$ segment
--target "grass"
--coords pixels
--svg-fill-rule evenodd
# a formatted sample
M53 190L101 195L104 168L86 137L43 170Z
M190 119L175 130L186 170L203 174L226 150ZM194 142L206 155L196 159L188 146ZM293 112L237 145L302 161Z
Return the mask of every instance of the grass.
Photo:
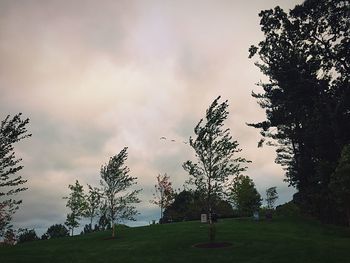
M217 233L217 241L227 241L232 243L232 247L211 249L205 249L193 248L194 244L208 241L207 225L196 222L187 222L131 228L125 228L117 229L118 238L113 240L104 240L110 236L110 232L100 232L79 236L20 244L12 247L0 247L0 262L6 263L15 262L47 262L51 263L58 262L121 262L125 263L132 262L179 262L183 263L188 262L266 262L273 263L296 262L300 263L305 262L309 263L334 262L340 263L350 262L350 231L346 228L325 225L309 220L277 218L270 222L263 221L255 222L249 219L229 219L221 221L216 225Z

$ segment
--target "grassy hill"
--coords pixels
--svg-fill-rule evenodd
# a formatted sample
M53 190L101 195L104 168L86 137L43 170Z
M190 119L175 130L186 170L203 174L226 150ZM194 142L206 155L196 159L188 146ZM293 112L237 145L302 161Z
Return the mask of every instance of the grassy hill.
M21 262L44 262L48 263L59 262L143 262L182 262L260 262L276 263L293 262L318 262L334 262L341 263L350 262L350 231L346 228L322 225L314 221L278 219L268 222L264 221L256 222L249 220L228 219L217 223L217 241L225 241L233 243L232 247L204 249L192 247L195 243L207 242L207 226L197 222L189 222L131 228L123 228L117 229L118 239L105 239L110 236L110 232L101 232L80 236L20 244L16 246L0 248L0 263Z

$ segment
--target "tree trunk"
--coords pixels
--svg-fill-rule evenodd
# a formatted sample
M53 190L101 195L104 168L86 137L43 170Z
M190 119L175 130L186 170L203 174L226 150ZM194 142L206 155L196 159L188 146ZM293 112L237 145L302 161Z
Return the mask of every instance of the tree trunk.
M347 208L346 211L347 219L349 228L350 226L350 208Z
M214 242L215 241L216 231L215 225L211 220L209 223L209 238L210 242Z
M114 239L115 235L115 225L113 221L112 223L112 236Z

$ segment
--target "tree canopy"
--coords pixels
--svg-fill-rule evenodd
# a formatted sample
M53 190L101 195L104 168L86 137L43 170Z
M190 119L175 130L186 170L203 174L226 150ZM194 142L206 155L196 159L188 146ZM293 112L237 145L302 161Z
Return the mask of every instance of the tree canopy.
M252 179L247 176L239 175L234 178L231 186L230 187L230 193L231 197L230 199L234 205L238 212L239 216L252 216L253 212L258 210L261 205L261 197L257 190L256 191L255 185Z
M237 141L232 138L229 128L224 128L224 122L227 118L229 113L227 109L229 103L225 101L219 104L220 96L215 99L207 110L205 120L201 119L194 129L195 138L190 137L189 141L190 145L194 150L196 155L197 160L193 162L189 160L183 164L184 169L189 173L190 177L188 183L195 186L197 191L201 193L205 198L205 202L207 213L211 211L217 198L225 200L227 198L226 191L230 183L230 179L234 176L239 174L247 168L244 166L248 161L241 157L236 156L241 150Z
M109 162L101 167L101 180L100 180L102 196L106 202L106 216L110 221L113 229L112 234L113 238L115 235L115 224L120 220L135 220L135 215L138 213L134 205L135 204L140 202L140 200L137 196L141 189L137 190L127 191L131 187L136 184L136 178L129 175L130 169L124 164L128 156L126 146L120 153L110 158Z
M5 119L1 121L0 128L0 236L4 235L7 228L11 227L11 220L13 215L19 207L22 201L14 198L18 193L26 190L27 188L23 186L27 181L17 174L23 167L20 163L22 159L16 157L13 145L21 140L31 136L26 129L30 119L22 119L21 113L20 113L11 118L9 114Z
M68 226L73 236L74 231L74 228L78 227L80 224L79 222L84 215L85 215L87 207L87 204L85 198L83 186L80 184L78 180L77 179L74 185L70 185L68 186L71 191L69 195L69 197L65 197L63 198L68 200L66 205L71 211L67 216L65 224Z
M350 142L350 89L349 85L350 69L350 39L349 8L350 4L348 0L333 1L329 0L308 0L294 8L287 13L278 6L273 9L261 11L259 15L261 19L260 23L264 38L257 46L250 46L250 58L257 54L260 59L256 64L268 78L268 82L260 83L262 93L252 93L266 113L266 120L249 125L259 129L263 137L258 146L265 144L277 147L277 155L276 162L284 167L286 174L286 181L299 190L295 198L304 211L312 214L326 221L333 222L345 215L339 215L332 201L329 186L330 177L336 167L343 146Z

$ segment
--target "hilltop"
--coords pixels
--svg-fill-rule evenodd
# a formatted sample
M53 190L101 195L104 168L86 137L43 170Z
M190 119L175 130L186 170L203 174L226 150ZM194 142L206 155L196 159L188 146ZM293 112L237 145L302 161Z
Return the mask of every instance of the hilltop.
M350 231L346 228L324 225L312 220L290 219L277 218L272 221L262 221L256 222L249 219L228 219L220 221L217 225L217 241L233 243L231 247L206 249L196 248L192 245L207 241L207 226L197 221L129 228L117 228L117 239L109 239L111 232L101 232L58 239L36 241L17 245L12 247L0 247L1 262L48 262L52 263L57 262L163 262L260 262L278 263L285 262L338 262L347 262L350 257Z

